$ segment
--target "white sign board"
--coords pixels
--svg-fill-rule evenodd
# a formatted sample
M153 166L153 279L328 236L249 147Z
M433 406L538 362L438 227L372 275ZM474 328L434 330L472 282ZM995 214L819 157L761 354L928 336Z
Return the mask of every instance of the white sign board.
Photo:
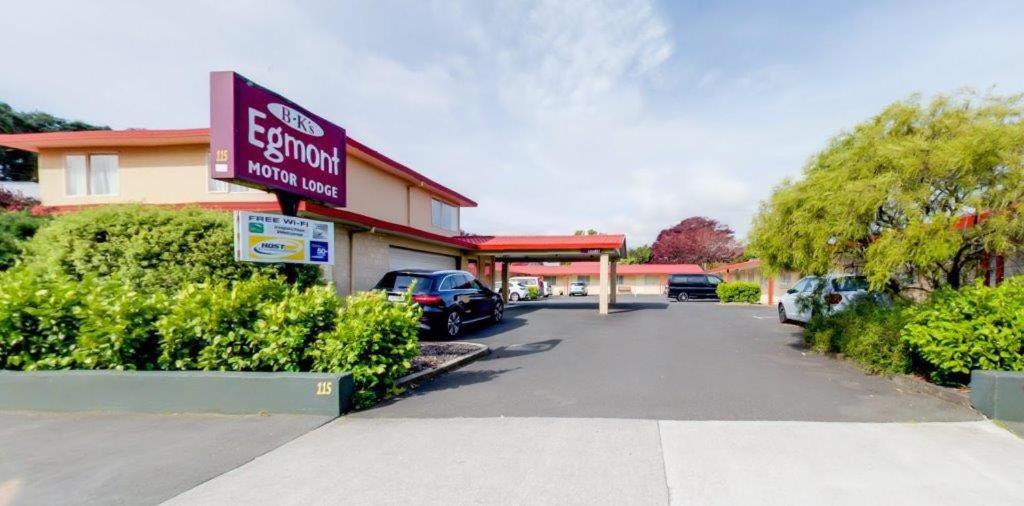
M334 264L334 223L273 214L237 211L234 213L235 249L235 259L241 261L271 263Z

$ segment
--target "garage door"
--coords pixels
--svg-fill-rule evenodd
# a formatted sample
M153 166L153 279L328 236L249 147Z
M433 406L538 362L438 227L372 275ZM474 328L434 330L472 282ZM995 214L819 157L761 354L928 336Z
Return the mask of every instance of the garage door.
M395 247L389 247L389 270L410 269L447 270L452 269L456 269L457 261L455 257Z

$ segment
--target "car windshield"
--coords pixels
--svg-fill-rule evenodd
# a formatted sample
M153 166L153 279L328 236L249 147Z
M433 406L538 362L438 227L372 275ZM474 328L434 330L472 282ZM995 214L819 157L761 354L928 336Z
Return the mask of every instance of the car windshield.
M832 280L833 289L836 291L843 292L868 290L869 284L865 276L844 276L842 277L838 277Z
M431 278L424 276L405 274L387 273L375 288L392 292L405 292L411 290L413 294L424 294L429 292L431 284Z

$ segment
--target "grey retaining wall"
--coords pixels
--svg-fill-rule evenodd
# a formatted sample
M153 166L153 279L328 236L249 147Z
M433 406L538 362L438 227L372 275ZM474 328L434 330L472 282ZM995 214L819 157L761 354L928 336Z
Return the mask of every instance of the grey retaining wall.
M179 371L75 371L0 371L0 409L56 411L101 411L243 413L294 413L338 416L349 409L353 389L352 374Z
M984 371L975 370L971 374L971 403L973 407L990 418L1000 420L1024 422L1024 373L1014 372Z

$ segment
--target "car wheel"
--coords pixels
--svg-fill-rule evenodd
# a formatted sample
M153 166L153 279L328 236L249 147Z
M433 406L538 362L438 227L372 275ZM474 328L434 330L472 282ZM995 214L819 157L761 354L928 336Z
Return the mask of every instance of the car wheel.
M502 302L497 302L495 306L494 311L492 315L492 320L494 324L498 323L502 320L503 316L503 312L504 308Z
M510 302L517 302L521 299L518 293L510 293L509 298Z
M785 310L784 306L780 303L778 306L778 316L780 323L788 323L791 321L788 317Z
M679 302L686 302L689 298L688 294L685 292L681 292L676 296L676 300Z
M452 311L447 317L445 330L447 337L454 338L458 336L461 331L462 322L460 314L456 311Z

